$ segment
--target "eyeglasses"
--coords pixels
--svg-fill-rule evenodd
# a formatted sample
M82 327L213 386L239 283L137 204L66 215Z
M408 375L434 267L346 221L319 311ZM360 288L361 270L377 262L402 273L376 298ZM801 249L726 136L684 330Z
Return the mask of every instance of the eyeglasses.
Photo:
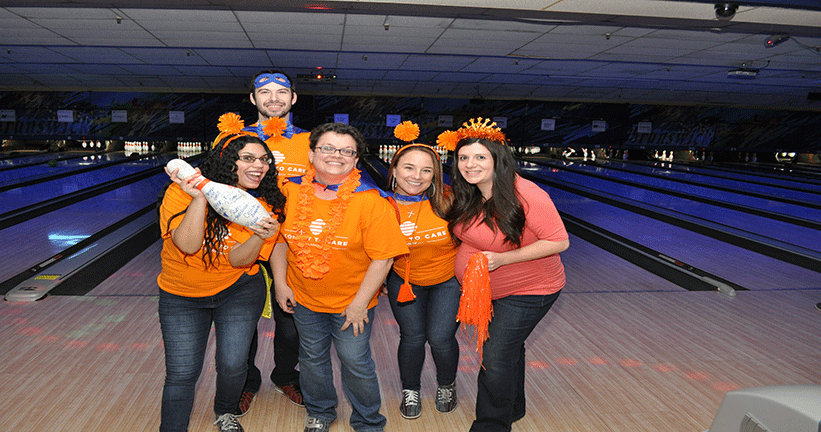
M356 155L358 151L348 148L344 148L338 149L334 147L329 145L325 145L317 148L321 153L331 155L337 152L341 155L345 157L352 157Z
M266 155L257 157L250 155L240 155L238 159L244 163L253 164L257 159L261 162L266 165L270 165L274 161Z

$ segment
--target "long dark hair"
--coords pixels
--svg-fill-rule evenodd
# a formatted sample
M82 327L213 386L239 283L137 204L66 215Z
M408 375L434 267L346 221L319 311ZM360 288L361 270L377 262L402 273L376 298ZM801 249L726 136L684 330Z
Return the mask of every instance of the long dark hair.
M453 197L450 189L445 186L443 180L443 172L441 163L437 154L430 146L409 144L399 149L392 159L389 167L387 181L391 190L395 190L395 180L394 173L399 162L402 157L414 151L420 151L429 155L433 163L433 177L430 185L426 191L426 194L433 210L436 215L444 219Z
M456 159L452 166L451 183L454 195L454 199L446 218L451 235L457 245L462 242L454 234L454 227L459 224L464 227L479 220L492 229L494 233L500 231L504 234L506 242L516 247L520 246L525 223L525 212L515 188L516 174L516 161L508 149L498 142L484 139L467 138L458 142L454 152ZM461 174L458 167L459 152L461 148L478 142L490 151L493 161L494 173L491 198L485 201L481 192L477 186L466 181Z
M228 135L219 141L199 166L203 176L213 181L230 185L238 185L237 167L238 153L248 144L260 144L265 150L266 154L270 160L274 160L272 153L265 143L256 136L245 135L237 137L233 135ZM216 258L215 251L222 250L224 239L228 233L228 226L230 222L214 211L209 204L206 215L206 226L204 234L204 244L205 252L202 258L206 268L214 267ZM277 185L277 170L273 162L257 188L249 192L272 206L275 217L281 224L285 219L284 211L286 199ZM185 213L185 210L171 217L168 224L175 218ZM234 138L226 146L225 141Z

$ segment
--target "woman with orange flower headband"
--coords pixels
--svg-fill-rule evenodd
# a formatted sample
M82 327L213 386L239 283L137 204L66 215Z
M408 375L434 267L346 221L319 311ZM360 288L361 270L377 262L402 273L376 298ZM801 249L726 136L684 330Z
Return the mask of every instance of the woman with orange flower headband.
M176 170L168 173L173 182L165 191L160 208L160 223L163 245L161 254L162 270L157 280L160 289L158 311L165 351L166 376L162 397L160 432L183 432L187 430L194 400L196 382L201 373L212 323L216 330L216 351L217 389L214 400L215 423L221 431L242 432L235 413L245 382L249 349L266 298L267 286L256 260L268 260L274 247L280 223L284 221L285 198L277 186L277 178L272 153L258 137L240 132L238 128L222 123L221 130L231 129L234 133L225 133L215 148L210 151L195 174L183 179L178 179ZM211 208L202 192L195 187L201 174L210 180L234 186L252 193L275 216L262 219L258 226L246 227L228 221ZM232 117L223 117L230 124Z
M311 130L309 157L311 164L305 176L288 179L282 189L287 198L287 218L282 226L279 239L271 258L277 303L287 312L293 312L300 342L300 385L307 414L305 432L327 432L337 416L337 399L330 351L332 342L340 361L342 381L352 407L350 422L355 431L382 431L387 420L379 412L381 405L379 385L369 343L378 292L396 256L408 253L393 207L380 193L378 189L367 184L355 167L359 156L365 149L365 141L360 132L347 124L328 122Z
M535 184L516 175L516 161L505 144L504 134L491 121L480 118L466 123L459 130L440 135L439 142L455 151L455 163L450 177L455 199L447 215L450 230L459 245L455 263L456 274L463 286L462 302L457 319L477 326L478 348L481 354L482 366L479 371L475 420L470 432L510 431L512 423L525 416L525 340L555 302L565 283L564 269L558 254L569 247L568 236L560 216L547 193Z
M398 351L398 360L402 390L402 399L399 409L403 418L412 419L421 416L421 374L426 355L426 341L429 345L436 370L437 388L435 407L438 412L447 413L453 411L457 404L455 382L459 357L459 347L455 335L458 328L456 317L461 291L454 274L454 262L456 250L444 219L452 195L443 182L442 166L436 150L426 144L412 143L399 149L392 158L388 171L388 182L400 216L401 227L410 251L409 255L397 258L387 280L387 293L394 316L399 326L400 336ZM400 140L411 142L419 137L419 127L409 120L396 126L393 134Z

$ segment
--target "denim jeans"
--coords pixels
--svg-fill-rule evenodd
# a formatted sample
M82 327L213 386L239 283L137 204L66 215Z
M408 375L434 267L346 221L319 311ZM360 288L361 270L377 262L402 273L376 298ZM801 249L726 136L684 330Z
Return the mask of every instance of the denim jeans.
M421 390L421 373L426 356L425 343L430 344L431 354L436 367L437 383L441 386L447 386L455 382L459 358L459 346L455 336L459 324L456 320L461 294L460 287L455 277L438 284L427 286L412 285L416 298L411 302L397 303L397 298L403 279L392 270L387 279L388 296L393 314L399 326L400 336L398 351L398 360L402 389Z
M303 395L303 399L308 415L331 422L336 419L338 401L334 381L330 349L332 341L341 364L341 378L344 391L352 406L350 424L356 432L381 432L386 424L386 418L379 413L381 402L380 390L370 346L370 337L374 319L374 308L368 310L368 321L363 331L357 336L353 336L353 326L349 326L344 332L340 330L346 319L339 314L314 312L301 305L296 305L293 310L300 341L300 383Z
M483 345L483 368L479 369L476 410L476 419L470 428L470 432L510 432L512 423L525 416L525 393L524 389L525 367L525 341L535 327L546 314L559 296L560 291L550 295L507 296L493 301L493 316L488 328L489 338Z
M297 332L292 314L284 312L276 301L273 287L271 287L272 313L275 324L275 329L273 345L275 366L270 376L273 383L280 387L299 383L299 372L296 368L298 363L299 343ZM258 332L255 328L248 360L248 371L244 391L255 393L259 391L262 381L261 371L255 363L259 340ZM273 274L268 261L258 261L259 264L265 267L269 275Z
M275 324L275 331L273 345L275 366L270 375L271 382L280 387L299 383L299 372L296 368L298 363L299 345L298 337L294 321L293 314L284 312L275 300L272 301L273 317ZM260 390L262 380L260 370L255 364L255 360L258 349L258 331L255 330L249 354L248 371L244 390L255 394Z
M158 311L165 351L166 377L162 397L161 420L160 432L183 432L187 430L194 400L195 386L203 368L205 353L211 327L213 322L216 335L216 389L214 408L215 414L233 413L238 404L246 377L248 355L251 339L261 314L265 298L265 286L263 277L259 273L253 276L243 275L233 285L213 296L197 298L179 296L160 290Z

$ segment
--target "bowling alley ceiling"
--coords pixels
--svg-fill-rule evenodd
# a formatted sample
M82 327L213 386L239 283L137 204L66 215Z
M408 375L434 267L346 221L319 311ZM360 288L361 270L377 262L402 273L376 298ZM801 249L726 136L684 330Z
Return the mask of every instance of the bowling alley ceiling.
M514 0L480 1L459 0L331 1L189 0L107 0L0 0L0 91L120 91L244 93L248 78L260 69L282 68L296 79L298 92L305 94L418 96L483 99L518 99L739 106L821 111L821 2L806 0L766 0L728 3L724 19L717 18L715 2L662 0Z

